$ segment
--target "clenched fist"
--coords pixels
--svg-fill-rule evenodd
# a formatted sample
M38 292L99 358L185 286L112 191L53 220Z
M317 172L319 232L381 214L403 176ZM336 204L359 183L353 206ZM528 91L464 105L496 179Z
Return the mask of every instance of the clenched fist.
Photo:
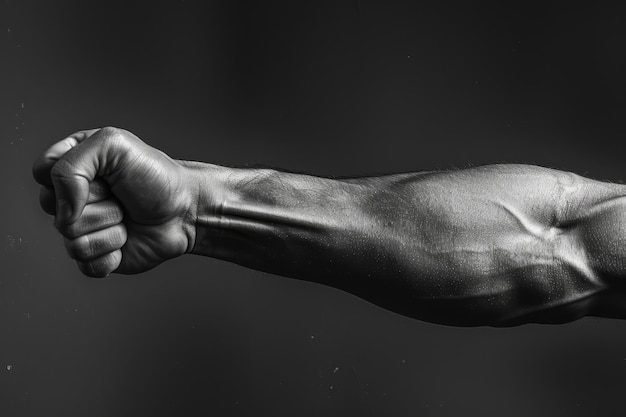
M146 144L130 132L113 127L78 132L54 144L37 159L33 167L33 176L42 185L40 200L43 210L55 216L55 225L63 236L68 253L77 261L82 272L92 277L102 277L114 272L129 274L145 271L168 259L184 254L192 249L195 236L194 218L197 201L197 188L184 162L174 160L162 152Z

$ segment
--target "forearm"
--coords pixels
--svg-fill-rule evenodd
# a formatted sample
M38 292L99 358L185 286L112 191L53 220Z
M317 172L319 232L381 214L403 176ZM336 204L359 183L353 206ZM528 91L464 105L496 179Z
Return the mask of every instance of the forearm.
M376 189L368 184L368 180L344 181L281 172L265 169L234 169L196 163L194 170L201 186L197 217L197 233L193 253L222 259L276 274L326 283L335 286L348 285L350 281L367 275L374 268L383 269L385 240L389 238L383 230L389 226L390 214L379 213L374 217L364 209ZM378 263L370 258L376 255Z
M534 321L547 322L572 320L588 313L594 299L606 286L579 235L579 227L565 227L562 220L572 218L571 205L572 195L583 193L584 184L571 174L534 167L504 166L430 174L409 174L348 180L337 180L265 170L233 169L201 164L188 164L191 174L196 179L201 197L196 212L196 233L193 253L215 257L271 273L318 282L343 289L394 311L435 322L463 325L504 325ZM616 194L616 188L608 185L595 198Z

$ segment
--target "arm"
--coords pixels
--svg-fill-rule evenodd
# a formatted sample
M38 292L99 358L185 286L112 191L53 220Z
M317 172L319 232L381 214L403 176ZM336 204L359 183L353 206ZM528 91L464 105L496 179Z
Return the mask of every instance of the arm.
M625 253L606 233L617 237L626 217L623 187L594 181L569 173L532 166L498 165L448 172L403 174L372 178L334 180L267 170L231 169L196 163L187 165L200 188L193 253L215 257L271 273L318 282L345 290L394 311L429 321L458 325L511 325L530 321L549 322L570 321L591 313L598 296L607 290L608 278L621 270Z
M626 211L622 199L622 186L593 181L573 174L533 166L499 165L447 172L402 174L371 178L337 180L265 170L227 168L196 162L174 161L125 132L109 129L81 136L68 154L43 157L35 166L36 177L43 183L46 170L53 170L46 199L73 200L72 216L57 215L58 228L66 235L66 246L90 276L112 271L124 273L139 272L185 252L215 257L267 272L317 282L343 289L396 312L425 320L454 325L510 325L528 322L564 322L595 313L605 294L615 292L625 257L620 245ZM87 239L87 249L82 252L76 225L87 224L80 230L108 230L111 226L91 227L82 219L85 205L103 204L86 188L102 182L109 188L121 213L119 221L126 231L112 244L106 245L107 237ZM150 175L133 182L148 169ZM75 176L85 180L77 187ZM152 189L138 196L149 184Z

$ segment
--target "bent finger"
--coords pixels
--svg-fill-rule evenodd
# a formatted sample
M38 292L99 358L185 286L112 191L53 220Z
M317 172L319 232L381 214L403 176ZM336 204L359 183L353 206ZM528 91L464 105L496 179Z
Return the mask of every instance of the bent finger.
M59 232L65 237L69 239L75 239L83 235L91 233L111 227L122 222L123 218L123 211L121 206L114 199L109 199L86 205L84 210L78 220L70 225L61 225Z
M32 168L32 173L35 181L42 185L52 186L52 182L50 174L53 165L68 151L101 129L92 129L75 132L62 140L55 143L37 157Z
M89 261L102 256L110 252L121 248L126 243L127 237L126 227L122 222L113 226L95 232L82 235L74 239L65 238L64 240L67 251L71 258L80 261Z
M122 258L121 250L117 249L102 256L88 261L78 261L77 263L80 271L84 274L90 277L98 278L102 278L107 276L118 268L121 262Z
M125 138L124 131L114 128L104 128L99 130L69 151L53 165L50 172L57 199L57 222L71 224L77 220L87 203L89 195L89 185L97 177L113 171L120 162L119 153L126 151L120 148L121 139Z
M91 204L111 198L112 195L107 184L104 181L96 179L90 183L89 190L88 204ZM52 186L42 186L40 192L39 198L42 209L47 213L52 215L56 215L56 194Z

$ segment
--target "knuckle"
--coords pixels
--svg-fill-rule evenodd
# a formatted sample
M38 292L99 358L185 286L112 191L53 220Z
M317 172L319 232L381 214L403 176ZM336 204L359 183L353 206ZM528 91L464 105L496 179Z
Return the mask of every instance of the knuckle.
M115 251L93 260L83 262L79 261L78 264L80 270L86 275L91 277L100 278L105 277L116 269L119 265L121 258L119 251Z
M92 245L91 240L87 235L83 235L76 238L70 239L66 239L66 247L69 254L71 258L78 260L85 260L90 258L93 253Z
M118 223L123 220L123 213L120 207L116 204L112 202L108 204L107 205L105 209L105 218L111 223Z
M113 233L112 242L113 240L113 246L117 249L122 247L126 242L127 238L127 234L125 226L122 224L118 224L116 227L115 233Z
M69 239L77 239L82 234L82 230L79 225L77 221L76 223L67 226L63 226L59 228L59 232L65 237Z
M127 135L125 131L121 129L114 127L105 127L100 130L102 139L108 144L115 145L120 145L127 139Z
M53 165L50 171L51 177L65 177L69 176L72 171L73 167L65 158L61 158Z
M116 136L120 134L122 130L118 128L110 126L106 126L108 127L101 128L100 131L103 136L108 137L112 137Z
M111 127L101 129L101 140L103 140L106 148L110 150L121 151L125 152L129 150L139 142L141 142L135 135L128 131L123 129Z
M83 213L77 221L71 224L67 224L57 223L57 228L60 233L65 237L72 240L75 240L85 235L89 228L89 221ZM84 239L89 239L86 235ZM80 244L78 241L76 244Z

